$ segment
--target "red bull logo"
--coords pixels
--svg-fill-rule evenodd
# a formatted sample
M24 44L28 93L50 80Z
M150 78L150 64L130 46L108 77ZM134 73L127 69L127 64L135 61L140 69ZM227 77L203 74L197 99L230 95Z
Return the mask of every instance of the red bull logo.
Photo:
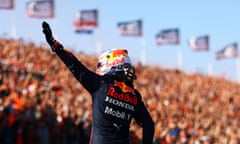
M108 90L107 95L115 98L124 102L134 105L136 105L138 100L136 95L132 96L134 97L131 96L127 93L118 93L115 89L114 87L110 87Z
M120 82L114 81L114 86L116 86L120 88L122 92L123 91L125 93L133 93L131 94L135 95L135 90L129 86L127 86L124 82Z

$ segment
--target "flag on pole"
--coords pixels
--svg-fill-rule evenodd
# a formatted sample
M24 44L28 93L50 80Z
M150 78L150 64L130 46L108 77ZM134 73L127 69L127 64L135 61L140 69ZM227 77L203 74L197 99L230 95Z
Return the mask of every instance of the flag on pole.
M12 0L0 0L0 9L13 9L14 5L14 1Z
M238 56L238 47L237 43L233 43L231 44L230 44L226 46L221 50L217 52L216 53L216 59L219 60L227 58L237 58Z
M83 10L76 13L75 18L73 24L75 31L75 32L80 33L92 33L94 28L96 28L98 25L98 12L95 8L94 10Z
M27 13L28 17L33 18L54 18L54 1L52 0L38 0L36 1L32 1L27 3Z
M142 36L142 20L135 20L133 21L124 22L120 22L116 25L118 26L118 31L121 36Z
M175 28L173 29L165 29L161 31L158 33L157 33L156 37L156 41L157 45L172 44L179 44L179 29Z
M208 51L209 49L209 37L210 36L206 35L205 36L193 37L189 39L189 46L192 51Z

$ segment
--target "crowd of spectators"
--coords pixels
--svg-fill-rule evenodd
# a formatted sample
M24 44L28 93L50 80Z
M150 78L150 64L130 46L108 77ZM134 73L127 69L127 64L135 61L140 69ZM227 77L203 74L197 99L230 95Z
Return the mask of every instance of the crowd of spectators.
M87 144L89 140L91 128L91 97L87 92L74 78L63 63L57 57L45 44L38 46L33 43L20 40L6 39L0 38L0 143L7 144ZM157 66L146 66L138 63L135 65L138 78L135 82L135 86L140 92L152 116L155 123L155 127L154 144L240 144L240 84L228 80L210 76L206 76L200 73L186 74L178 69L163 69ZM83 52L74 53L88 68L94 71L97 61L96 56L87 54ZM133 121L131 127L131 131L130 136L133 144L140 144L141 136L142 132L138 125Z

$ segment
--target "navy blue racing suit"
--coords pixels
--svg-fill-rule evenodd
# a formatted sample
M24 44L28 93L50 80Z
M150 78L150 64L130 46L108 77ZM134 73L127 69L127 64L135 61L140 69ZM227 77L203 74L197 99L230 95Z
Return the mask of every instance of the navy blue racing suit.
M142 127L143 133L142 140L143 144L151 144L153 140L154 128L154 124L152 119L142 100L140 93L135 89L134 89L132 84L127 84L123 82L115 80L112 76L107 74L103 76L101 76L91 71L87 68L70 52L64 49L62 45L55 41L54 46L56 50L56 53L65 64L74 76L91 95L92 97L93 116L92 119L92 129L91 133L90 144L130 144L130 135L129 131L131 120L134 118L138 124Z

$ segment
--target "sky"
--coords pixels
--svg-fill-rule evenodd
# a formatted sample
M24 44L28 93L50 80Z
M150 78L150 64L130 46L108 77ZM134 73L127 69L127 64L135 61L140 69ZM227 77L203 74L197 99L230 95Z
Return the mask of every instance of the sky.
M123 0L119 1L101 0L55 0L55 18L29 18L26 13L26 3L34 0L14 0L14 10L10 10L0 9L0 16L1 20L0 25L0 36L6 36L17 38L22 38L27 41L32 41L36 43L46 43L42 32L41 25L42 21L47 21L51 26L55 38L61 42L65 46L77 51L83 51L90 54L98 55L100 51L115 48L124 48L128 49L131 58L133 62L143 62L148 65L159 66L163 68L180 68L186 73L192 73L199 72L212 75L219 77L225 75L227 79L240 82L240 62L239 58L231 59L225 59L217 61L215 57L215 53L231 43L236 42L239 44L240 32L240 20L238 16L240 12L240 1L238 0L155 0ZM91 9L97 9L99 13L98 16L98 26L91 35L81 34L75 34L73 26L73 22L76 12ZM142 19L143 23L143 35L140 37L126 37L120 36L117 30L117 23L129 21ZM180 44L176 45L157 45L155 36L159 31L170 28L179 28L180 36ZM189 38L203 35L209 35L209 51L194 52L190 50L188 43Z

